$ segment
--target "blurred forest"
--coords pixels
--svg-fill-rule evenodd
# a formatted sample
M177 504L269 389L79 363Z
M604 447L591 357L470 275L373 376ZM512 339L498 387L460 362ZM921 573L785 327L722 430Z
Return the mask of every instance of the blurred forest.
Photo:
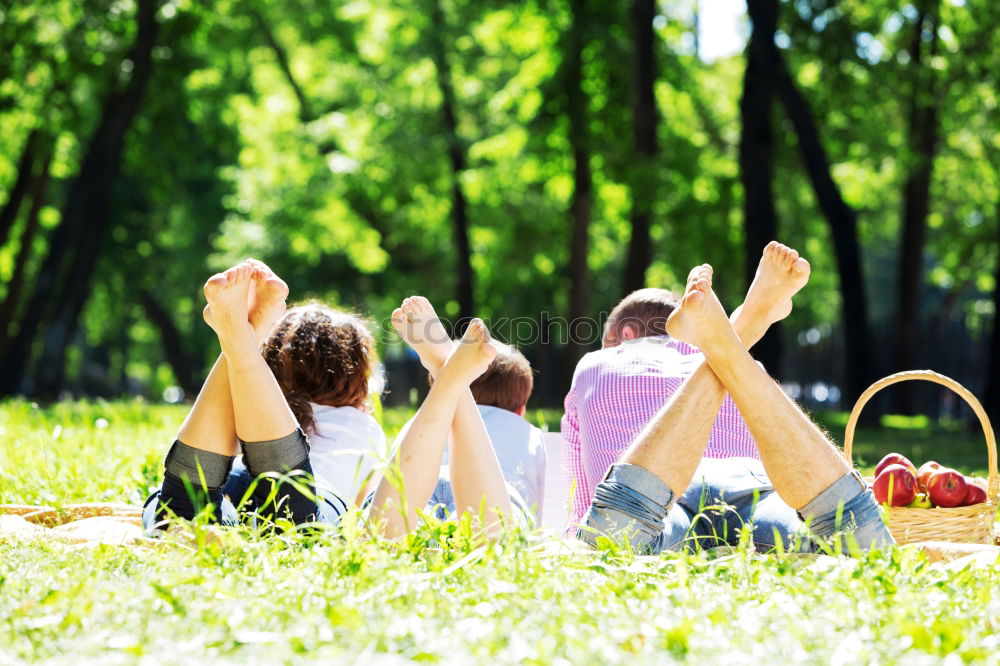
M293 298L318 297L368 315L378 327L404 295L424 293L453 321L468 316L524 318L548 343L518 339L539 371L535 406L559 404L576 359L593 346L581 321L574 341L559 323L601 317L626 293L643 285L679 287L690 266L708 261L716 267L716 288L727 308L738 306L763 244L775 237L800 249L814 265L813 278L792 316L757 348L757 355L803 402L849 405L870 381L895 370L928 367L953 376L985 399L1000 419L1000 329L996 322L1000 277L1000 4L989 0L748 0L747 49L712 61L700 57L698 22L713 11L713 0L481 0L324 1L320 0L0 0L0 394L51 400L63 395L144 395L194 395L218 346L200 317L206 276L248 255L266 260L291 284ZM393 397L405 400L412 365L391 336L381 335ZM892 395L896 412L948 409L946 399L903 387Z

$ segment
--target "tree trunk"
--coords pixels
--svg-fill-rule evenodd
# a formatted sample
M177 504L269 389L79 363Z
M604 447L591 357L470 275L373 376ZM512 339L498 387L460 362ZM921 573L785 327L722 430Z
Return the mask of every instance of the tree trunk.
M985 394L984 404L994 425L1000 423L1000 255L1000 213L1000 201L998 201L996 217L997 231L997 250L994 254L997 258L994 277L994 291L993 295L994 313L993 329L991 337L989 353L990 357Z
M25 142L18 164L18 170L16 179L9 192L8 197L0 213L0 248L5 245L16 222L19 210L33 180L38 142L40 138L40 131L36 128L31 130Z
M460 321L466 321L475 315L473 278L467 204L461 184L461 178L467 166L465 148L458 133L455 96L444 40L448 33L444 14L439 0L431 0L431 32L429 38L437 74L437 81L442 97L441 113L448 147L448 155L452 172L452 213L457 267L457 297L459 305ZM458 334L465 328L461 325Z
M268 46L272 51L279 67L286 81L292 89L299 105L299 118L302 123L308 123L316 119L309 100L293 74L287 52L283 45L279 42L268 22L260 12L251 9L250 13Z
M91 280L103 247L107 241L108 224L99 220L90 228L89 233L82 235L78 240L51 316L45 327L41 353L35 374L34 395L45 401L56 400L65 382L65 354L77 331L80 316L90 295ZM110 205L106 205L101 215L105 221L110 214Z
M777 0L748 0L748 10L752 23L752 32L749 40L743 92L740 102L742 129L739 155L741 178L744 190L745 227L745 265L747 285L752 281L764 247L777 236L777 222L772 189L773 163L772 99L774 84L773 60L771 55L776 29L778 10ZM754 356L763 363L772 376L780 377L782 352L780 333L777 326L772 326L770 331L754 348Z
M38 232L40 224L39 215L45 200L45 196L50 178L50 166L53 154L50 150L42 161L41 169L35 176L30 193L32 203L27 216L24 229L21 235L20 244L12 275L7 285L7 292L0 310L0 357L1 359L9 341L10 329L19 307L24 288L27 268L31 258L34 240Z
M170 365L178 384L189 397L197 395L200 389L201 382L197 378L198 372L194 363L184 347L182 334L174 323L170 314L148 290L142 290L139 295L142 304L150 321L159 332L163 349L167 360Z
M653 22L656 12L656 0L633 0L632 13L634 55L633 66L633 98L632 102L635 154L636 160L632 166L631 191L632 200L631 219L631 232L624 277L624 293L629 293L644 286L646 272L652 259L652 242L650 236L653 204L656 200L657 182L657 166L655 162L658 151L657 130L658 117L655 97L656 63L655 59Z
M842 318L844 323L847 382L843 395L845 404L853 404L875 377L872 339L857 229L856 213L845 203L831 175L828 159L808 104L799 91L778 49L772 47L778 94L797 135L800 152L820 208L827 220L830 227L838 269L842 302Z
M938 119L935 78L932 68L926 64L923 52L923 33L929 33L930 57L936 54L938 41L937 36L936 2L927 12L925 2L914 27L914 35L910 47L910 59L914 74L910 82L912 86L908 122L908 133L913 151L913 163L903 187L900 253L899 257L896 353L896 370L911 370L918 363L917 348L921 324L920 309L920 295L923 284L923 258L927 232L927 221L930 205L930 189L934 160L938 145ZM905 383L894 393L896 411L911 415L916 409L914 393L910 385Z
M569 122L569 137L574 163L574 189L569 209L571 226L568 276L570 284L569 305L569 336L565 369L564 384L567 389L578 361L588 350L587 330L591 321L588 257L589 251L589 228L593 195L586 96L583 91L583 51L585 46L586 0L572 0L571 5L572 15L564 75L566 111Z
M157 29L158 0L139 0L136 17L137 33L128 57L134 64L130 82L121 90L113 88L104 102L100 121L89 142L77 176L70 187L62 213L62 221L50 240L48 253L39 271L33 294L17 335L8 347L0 364L0 395L8 395L20 390L39 328L47 321L45 349L40 367L43 392L54 396L62 377L65 348L75 331L76 321L88 293L96 257L109 223L111 191L118 172L125 135L138 111L143 93L151 75L152 55ZM66 289L72 296L60 292L60 288Z

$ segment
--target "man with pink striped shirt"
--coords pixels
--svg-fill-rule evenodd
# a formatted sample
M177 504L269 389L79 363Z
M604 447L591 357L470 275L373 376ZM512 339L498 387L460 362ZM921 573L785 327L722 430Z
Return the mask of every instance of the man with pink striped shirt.
M791 402L744 349L761 338L769 326L791 312L791 297L808 282L809 264L792 249L773 241L766 247L746 300L729 321L711 289L712 268L706 264L692 269L682 305L662 290L642 290L629 296L610 314L603 349L584 358L576 371L563 422L571 480L577 484L574 517L578 526L577 537L595 546L600 537L624 538L636 551L649 552L688 547L738 544L747 525L754 546L817 549L820 543L839 538L840 545L867 548L891 543L872 493L820 430ZM705 349L705 355L666 335L668 331Z
M573 532L590 505L596 486L644 427L699 365L703 357L697 349L666 334L665 323L676 304L675 296L667 290L648 288L631 293L617 305L606 322L602 349L585 355L576 368L571 389L564 402L565 412L561 424L569 488L575 484L569 526ZM716 419L703 456L714 459L741 457L759 460L757 446L731 398L727 396Z

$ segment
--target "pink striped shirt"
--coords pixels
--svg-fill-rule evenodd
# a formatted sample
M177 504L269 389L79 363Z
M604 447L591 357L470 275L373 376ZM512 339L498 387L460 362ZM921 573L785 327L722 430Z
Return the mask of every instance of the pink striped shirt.
M576 367L571 389L565 399L565 412L561 424L564 442L565 472L568 476L567 488L575 484L569 526L576 526L589 506L596 486L633 440L683 382L697 367L703 356L696 348L666 336L652 336L586 354ZM704 455L710 458L745 457L760 458L757 446L735 404L728 394L713 427Z

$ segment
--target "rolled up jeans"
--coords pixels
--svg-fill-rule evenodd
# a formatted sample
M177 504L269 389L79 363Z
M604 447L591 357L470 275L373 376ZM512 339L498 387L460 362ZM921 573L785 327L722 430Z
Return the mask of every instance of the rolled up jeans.
M308 441L302 430L298 429L284 438L261 442L240 442L247 473L257 484L248 483L249 495L239 509L273 521L277 517L283 517L297 524L320 520L325 523L335 523L341 512L339 508L328 502L317 503L317 494L309 458ZM223 487L232 470L234 457L194 448L176 440L167 454L163 482L160 489L147 499L143 512L143 524L149 534L165 526L168 518L172 516L190 520L206 507L212 507L212 519L223 524L233 525L239 522L239 513L225 493Z
M838 539L843 552L852 548L867 549L893 543L873 495L856 472L847 473L797 512L780 500L758 461L750 459L705 460L699 466L693 482L682 496L677 497L661 479L644 468L624 463L613 465L604 480L598 485L591 505L576 536L593 546L601 536L627 541L637 553L657 553L664 550L738 544L741 525L750 523L753 543L760 549L774 548L780 540L783 547L806 552L815 551Z

